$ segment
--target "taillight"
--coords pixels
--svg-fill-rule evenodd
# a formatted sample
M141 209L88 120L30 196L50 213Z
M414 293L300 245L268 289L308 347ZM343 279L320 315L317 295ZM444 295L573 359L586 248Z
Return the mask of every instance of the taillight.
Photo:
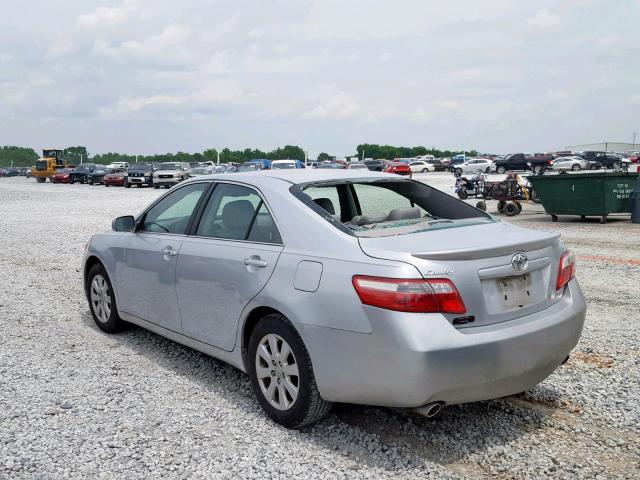
M423 313L446 313L461 314L466 312L466 308L454 284L449 279L398 279L355 275L352 280L355 289L362 303L368 305L396 311Z
M570 250L566 250L562 255L560 259L557 279L556 286L556 290L562 289L570 280L574 278L575 274L575 259L573 254Z

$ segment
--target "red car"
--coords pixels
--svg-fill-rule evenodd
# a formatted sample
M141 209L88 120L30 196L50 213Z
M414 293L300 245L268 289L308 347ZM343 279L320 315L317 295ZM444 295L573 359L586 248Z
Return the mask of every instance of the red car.
M103 180L103 184L108 187L109 186L124 186L125 172L114 172L108 174L104 176Z
M386 173L392 173L400 175L408 175L411 179L412 175L411 169L408 164L401 162L397 162L385 161L384 166L382 171Z
M70 181L70 174L72 170L68 169L61 169L63 170L58 170L56 174L52 175L50 179L51 183L69 183Z

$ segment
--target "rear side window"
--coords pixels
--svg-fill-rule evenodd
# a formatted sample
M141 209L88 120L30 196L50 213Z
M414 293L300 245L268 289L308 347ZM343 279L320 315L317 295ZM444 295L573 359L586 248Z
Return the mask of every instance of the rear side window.
M244 240L267 243L281 243L281 238L274 221L268 209L256 191L244 186L223 183L217 185L204 210L195 235L200 236L233 240Z

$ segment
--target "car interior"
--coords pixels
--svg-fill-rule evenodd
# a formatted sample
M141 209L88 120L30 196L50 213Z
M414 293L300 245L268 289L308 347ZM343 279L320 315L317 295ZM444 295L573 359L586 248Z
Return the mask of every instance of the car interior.
M390 228L438 220L479 219L492 219L486 213L422 183L409 180L377 180L373 181L353 181L318 183L292 187L292 192L313 209L332 222L352 232L371 229Z

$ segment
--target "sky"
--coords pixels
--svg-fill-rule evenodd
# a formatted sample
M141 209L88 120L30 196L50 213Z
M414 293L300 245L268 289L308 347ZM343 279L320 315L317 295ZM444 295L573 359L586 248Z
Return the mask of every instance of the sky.
M339 156L354 154L356 145L366 143L430 147L500 153L552 151L569 145L609 141L631 142L634 130L640 135L640 0L465 1L397 0L233 0L34 0L5 3L0 20L0 145L18 145L36 148L86 145L91 154L113 151L124 153L198 152L208 148L258 148L266 150L295 143L308 150L311 159L322 151Z

